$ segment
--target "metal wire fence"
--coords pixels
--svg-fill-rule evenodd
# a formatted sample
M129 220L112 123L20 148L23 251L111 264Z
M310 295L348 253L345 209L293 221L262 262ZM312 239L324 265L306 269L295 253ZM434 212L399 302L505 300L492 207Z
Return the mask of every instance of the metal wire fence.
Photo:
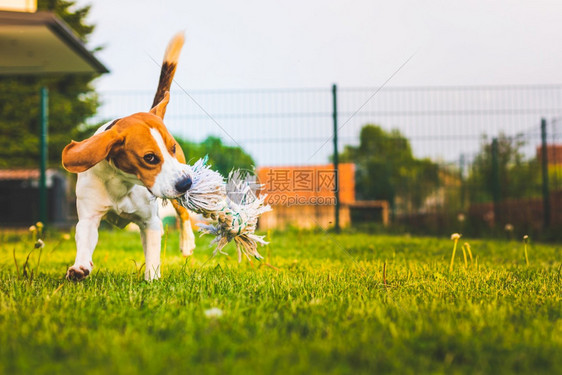
M408 141L415 159L428 159L439 166L437 185L413 205L407 198L421 188L412 180L412 186L401 187L402 193L391 202L394 222L408 225L410 229L438 231L460 226L478 233L488 230L502 233L510 225L516 226L514 231L538 231L558 223L556 215L558 200L545 197L562 189L562 148L558 148L562 131L562 85L512 85L508 86L366 88L341 88L337 89L338 107L338 150L343 153L346 145L359 146L361 128L367 124L375 124L387 131L397 129ZM211 135L219 136L226 144L239 146L252 156L258 166L300 166L330 164L333 151L332 87L321 88L230 90L173 90L167 114L167 126L174 135L197 142ZM101 93L102 105L94 121L110 120L130 113L147 110L152 100L152 92L111 91ZM541 173L543 169L541 148L544 134L548 145L546 154L547 190ZM544 223L544 199L552 206L550 223ZM526 214L512 214L525 202ZM356 180L356 188L361 190L361 181ZM541 134L541 119L545 124Z

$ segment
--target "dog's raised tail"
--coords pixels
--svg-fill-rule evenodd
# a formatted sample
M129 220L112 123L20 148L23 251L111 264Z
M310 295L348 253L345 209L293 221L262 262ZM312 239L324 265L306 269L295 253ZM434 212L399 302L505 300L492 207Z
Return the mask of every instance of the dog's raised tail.
M170 89L175 73L181 50L185 40L183 31L176 34L171 40L168 45L164 55L158 87L153 101L152 108L154 108L164 97L166 92L170 91Z

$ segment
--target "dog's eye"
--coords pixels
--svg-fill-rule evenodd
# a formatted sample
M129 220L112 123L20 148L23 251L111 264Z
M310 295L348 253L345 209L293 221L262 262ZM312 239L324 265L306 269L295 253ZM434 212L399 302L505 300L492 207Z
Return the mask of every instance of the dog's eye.
M172 154L175 154L176 152L176 145L175 143L172 147L171 152L172 150Z
M147 154L143 157L145 161L149 164L157 164L159 163L159 159L154 153L150 153L148 154Z

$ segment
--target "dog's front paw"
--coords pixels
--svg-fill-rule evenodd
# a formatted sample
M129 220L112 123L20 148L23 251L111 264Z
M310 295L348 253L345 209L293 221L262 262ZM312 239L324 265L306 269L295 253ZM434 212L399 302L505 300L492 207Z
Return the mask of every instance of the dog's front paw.
M78 282L76 281L81 281L87 277L91 272L93 265L91 261L90 263L90 267L82 265L74 265L69 268L66 274L66 279L68 280Z
M188 257L192 255L196 246L195 243L194 239L188 239L188 240L180 244L180 248L181 252L184 257Z

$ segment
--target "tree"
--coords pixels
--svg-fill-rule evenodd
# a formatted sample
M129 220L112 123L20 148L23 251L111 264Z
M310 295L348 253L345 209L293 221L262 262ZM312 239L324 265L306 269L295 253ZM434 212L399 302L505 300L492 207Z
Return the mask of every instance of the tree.
M38 166L39 156L39 89L45 85L49 90L49 166L60 166L61 150L72 138L80 140L89 129L85 125L85 121L96 112L98 105L98 98L91 84L96 75L71 75L59 74L46 77L34 76L13 76L0 78L0 134L0 168ZM54 12L69 25L83 42L87 42L87 38L93 31L95 27L84 22L89 12L91 6L77 7L74 1L56 0L38 0L38 10L46 10Z
M223 144L221 138L210 136L200 143L195 143L176 137L175 138L178 143L182 148L186 157L188 164L192 164L197 160L207 155L209 159L208 163L216 170L226 177L230 171L234 169L240 169L253 170L255 163L251 156L246 153L242 148L229 146Z
M498 145L497 157L498 177L495 179L493 168L494 158L492 150L492 144L484 138L479 152L474 159L467 182L469 197L472 203L493 201L493 192L497 187L501 199L540 196L541 168L535 157L527 160L521 150L525 143L522 137L509 137L504 134L500 134L497 139Z
M413 155L409 141L396 129L389 132L383 130L380 126L367 124L361 130L359 147L346 145L340 158L342 162L353 162L356 166L356 192L358 199L369 200L388 200L393 207L399 202L402 209L416 209L422 206L426 197L434 191L439 181L439 170L437 165L428 159L416 159Z

